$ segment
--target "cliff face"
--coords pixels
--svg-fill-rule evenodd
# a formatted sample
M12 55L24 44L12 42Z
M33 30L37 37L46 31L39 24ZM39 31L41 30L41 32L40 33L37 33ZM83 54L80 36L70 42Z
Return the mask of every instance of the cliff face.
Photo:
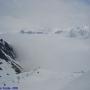
M20 73L22 70L21 66L18 64L17 63L15 59L16 59L16 54L12 46L2 39L0 39L0 59L5 61L6 62L10 65L11 65L12 69L14 69L16 74ZM1 63L2 63L2 62L1 61Z
M7 42L2 39L0 39L0 58L6 60L6 61L10 61L8 60L8 57L6 57L6 55L10 56L12 59L15 59L16 58L16 55L12 47ZM4 53L6 53L4 54ZM5 55L5 54L7 54Z

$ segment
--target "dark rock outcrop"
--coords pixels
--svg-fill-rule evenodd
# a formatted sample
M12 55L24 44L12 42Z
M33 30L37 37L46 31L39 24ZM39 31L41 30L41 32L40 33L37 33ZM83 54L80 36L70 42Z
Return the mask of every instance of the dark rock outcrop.
M16 55L15 51L12 46L2 39L0 39L0 59L4 60L10 64L12 65L10 66L14 69L17 74L22 72L22 67L18 64L17 63L15 59L16 59ZM0 62L1 65L3 63L1 62Z

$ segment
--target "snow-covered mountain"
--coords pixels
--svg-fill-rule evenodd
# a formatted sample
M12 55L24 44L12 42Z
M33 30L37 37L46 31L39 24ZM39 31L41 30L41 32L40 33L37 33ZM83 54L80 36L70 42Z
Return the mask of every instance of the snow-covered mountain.
M10 33L2 34L1 33L0 38L4 39L0 42L2 44L0 48L1 57L0 59L1 65L0 63L1 70L3 67L3 73L2 70L0 72L3 77L1 75L0 79L1 77L0 83L4 83L0 85L7 85L11 86L16 85L18 86L19 90L61 90L71 90L75 87L78 87L76 83L80 80L78 85L85 80L85 85L83 90L89 90L90 88L88 83L87 78L89 78L90 62L90 38L86 38L87 34L86 35L86 31L84 35L86 37L84 39L74 38L73 39L70 35L71 28L70 31L60 31L59 34L55 31L43 34L39 33L40 34L26 34L26 32L16 33ZM7 51L5 43L7 43L11 49L11 51ZM83 85L80 85L80 89L76 88L78 90L82 90ZM19 74L15 74L18 72L19 69ZM79 33L77 32L75 31L75 33ZM77 34L80 35L82 34ZM14 64L15 66L12 65ZM3 49L3 53L2 51Z
M83 26L85 27L81 27L71 28L68 35L70 37L74 37L83 38L87 38L85 39L90 38L90 31L89 27Z
M22 69L20 65L19 65L15 59L16 59L16 55L15 51L12 46L2 39L0 39L0 85L4 86L3 85L5 86L11 83L14 83L14 79L16 78L16 74L21 73L22 72L21 68Z
M37 30L32 30L34 29L28 30L21 30L20 33L25 34L31 34L29 35L36 34L53 34L51 33L59 35L66 37L73 38L81 38L85 39L90 38L90 28L87 26L83 26L81 27L74 27L66 29L62 30L64 29L57 29L45 28L41 28ZM45 31L45 29L46 29L46 30Z

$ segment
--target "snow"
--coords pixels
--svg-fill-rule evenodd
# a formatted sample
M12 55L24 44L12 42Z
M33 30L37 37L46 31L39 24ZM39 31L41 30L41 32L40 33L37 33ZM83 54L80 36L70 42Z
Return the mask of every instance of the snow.
M89 90L90 88L90 71L86 73L80 77L74 80L67 85L63 90Z
M0 62L2 62L2 64L0 66L2 69L1 71L0 69L0 87L5 85L8 86L17 86L17 82L16 84L17 80L17 78L15 72L11 67L11 64L8 63L1 59L0 58Z
M56 71L64 72L65 71L70 72L84 70L89 69L90 65L89 67L90 59L89 61L90 55L90 46L89 40L80 39L72 38L60 37L57 35L38 35L16 34L8 34L2 37L6 39L6 41L13 43L12 44L15 48L18 54L18 59L24 67L25 71L29 71L33 69L34 68L39 67L39 66L43 68L50 69Z
M61 35L61 34L51 33L53 32L45 34L39 34L17 33L13 33L1 34L0 37L7 41L13 46L16 51L17 55L17 61L20 63L24 70L24 72L15 76L16 80L15 84L19 87L19 90L88 90L90 89L89 85L90 81L89 77L90 75L89 71L90 69L90 38L75 38L69 37L67 36L71 33L68 32L68 35L66 32ZM79 33L78 35L80 35Z
M31 75L26 78L22 80L21 79L20 86L20 90L26 90L24 89L28 90L30 89L33 90L43 90L41 89L46 90L60 90L61 89L71 81L76 78L82 75L80 72L80 74L76 74L76 75L73 73L59 73L51 71L51 70L50 70L41 69L37 70L31 74L29 74Z

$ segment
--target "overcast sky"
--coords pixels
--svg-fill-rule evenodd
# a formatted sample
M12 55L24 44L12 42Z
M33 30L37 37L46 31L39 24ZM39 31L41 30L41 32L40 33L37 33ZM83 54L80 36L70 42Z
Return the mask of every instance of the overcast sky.
M44 27L61 28L65 28L73 26L85 25L89 25L90 27L90 0L0 0L0 31L12 31L17 30L30 28L35 27Z

